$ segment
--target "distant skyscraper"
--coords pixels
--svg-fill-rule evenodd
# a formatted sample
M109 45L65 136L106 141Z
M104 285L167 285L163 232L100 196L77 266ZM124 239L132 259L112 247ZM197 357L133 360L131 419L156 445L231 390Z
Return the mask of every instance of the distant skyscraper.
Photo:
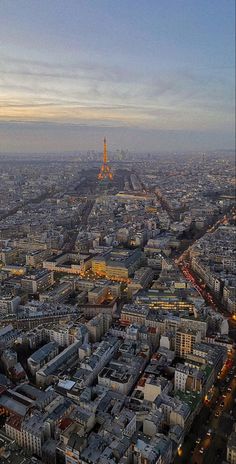
M107 147L106 138L104 138L103 153L103 163L101 167L98 175L98 179L100 180L104 180L106 179L111 180L113 179L113 175L111 171L109 164L108 166L107 153Z

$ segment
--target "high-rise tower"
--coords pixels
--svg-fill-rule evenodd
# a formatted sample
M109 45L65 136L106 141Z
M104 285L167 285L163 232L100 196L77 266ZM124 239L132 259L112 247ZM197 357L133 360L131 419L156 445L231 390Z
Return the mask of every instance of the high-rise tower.
M107 153L107 146L106 137L104 137L103 152L103 163L101 167L98 175L98 179L100 180L104 180L106 179L111 180L113 179L113 175L111 171L109 164L108 166Z

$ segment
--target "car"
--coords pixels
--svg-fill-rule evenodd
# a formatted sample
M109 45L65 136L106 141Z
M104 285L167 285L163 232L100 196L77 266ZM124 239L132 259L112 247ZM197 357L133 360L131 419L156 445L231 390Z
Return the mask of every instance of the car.
M196 440L196 444L199 444L201 442L201 438L200 437Z
M204 448L202 446L201 449L199 451L200 454L203 454L204 452Z
M218 411L215 413L215 417L219 417L219 415L220 415Z
M207 436L211 436L212 434L212 430L210 428L207 433Z

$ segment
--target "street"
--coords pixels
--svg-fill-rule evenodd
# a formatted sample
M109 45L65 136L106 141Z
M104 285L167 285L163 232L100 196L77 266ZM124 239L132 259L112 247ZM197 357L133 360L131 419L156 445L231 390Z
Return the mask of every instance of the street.
M174 461L175 464L207 464L211 463L220 464L226 455L226 451L227 439L232 430L233 424L236 419L236 379L235 375L236 371L235 363L236 353L235 352L231 355L228 362L226 362L212 390L213 393L210 401L205 401L201 411L194 421L192 427L181 448L181 456L177 456Z

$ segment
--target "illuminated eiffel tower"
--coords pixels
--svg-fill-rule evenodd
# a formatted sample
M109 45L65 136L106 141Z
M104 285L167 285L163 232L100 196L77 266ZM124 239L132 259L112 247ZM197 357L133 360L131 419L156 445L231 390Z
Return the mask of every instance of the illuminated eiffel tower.
M113 179L113 172L112 174L109 164L108 166L107 153L107 147L106 138L104 138L103 151L103 163L100 169L98 176L98 180L102 180L101 181L106 179L111 180Z

